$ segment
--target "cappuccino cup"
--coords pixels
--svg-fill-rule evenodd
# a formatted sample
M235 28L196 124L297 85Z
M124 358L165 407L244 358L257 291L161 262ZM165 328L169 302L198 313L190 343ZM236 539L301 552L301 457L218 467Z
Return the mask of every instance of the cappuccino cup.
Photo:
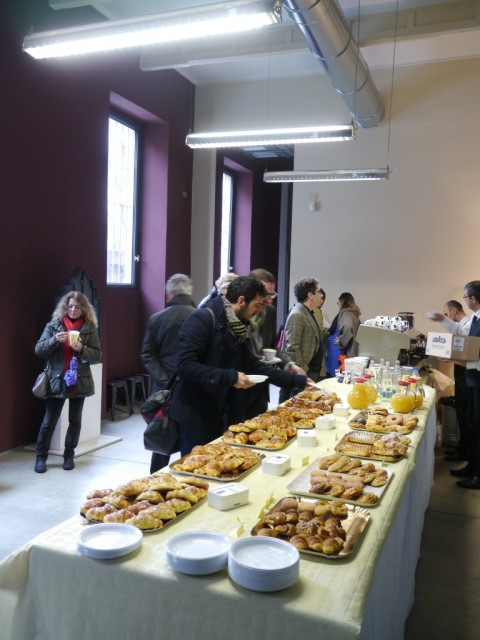
M274 349L263 349L263 356L266 362L267 361L271 361L275 358L276 354L276 350Z

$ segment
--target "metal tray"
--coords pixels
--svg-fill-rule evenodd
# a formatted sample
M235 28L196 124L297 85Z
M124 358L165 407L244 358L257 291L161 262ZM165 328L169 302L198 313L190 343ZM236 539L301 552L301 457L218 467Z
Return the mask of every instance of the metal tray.
M342 519L342 526L346 532L346 538L343 549L336 555L328 555L320 552L309 550L299 550L300 553L311 556L325 558L329 560L337 560L345 558L349 556L357 549L359 544L363 538L365 529L371 517L370 512L362 507L346 504L348 514L346 518ZM260 520L251 531L251 535L255 536L260 528L262 528L262 521ZM277 510L278 505L282 502L283 498L281 498L266 515L266 516ZM302 502L307 502L314 503L319 499L323 499L319 495L316 500L305 498L301 498ZM288 538L282 538L282 536L278 536L279 539L283 539L288 541Z
M283 449L289 445L297 436L296 434L290 438L288 438L286 442L282 445L278 447L265 447L259 446L255 444L247 444L228 442L222 438L222 442L229 445L233 447L243 447L252 449L256 449L268 451L272 452L273 451L278 451ZM301 427L304 428L309 428L307 427Z
M394 433L398 430L386 431L380 427L376 429L374 425L366 425L363 427L357 426L352 423L357 415L360 413L368 417L372 413L368 411L359 411L356 415L352 417L348 423L349 428L359 431L376 433L381 435L385 435L389 433ZM413 431L414 429L418 428L418 421L415 426L407 431L409 432L403 435L407 435Z
M378 501L373 504L365 504L354 500L344 499L341 495L337 497L324 494L317 494L309 491L311 484L310 480L311 472L318 469L318 464L320 457L309 465L294 479L286 486L287 490L293 494L317 498L318 499L339 500L346 503L360 506L365 508L369 508L377 506L384 492L388 486L393 475L393 471L389 469L384 469L387 473L387 483L380 487L373 487L368 484L365 485L365 492L372 493L378 497ZM339 473L342 478L352 480L359 477L352 475Z
M348 442L348 434L346 434L337 444L335 447L335 451L342 454L350 457L370 460L374 460L386 462L396 462L404 458L406 454L390 455L384 455L372 453L367 454L363 455L358 455L354 453L348 452L339 451L339 445L345 442ZM377 435L381 438L381 434L374 434ZM387 433L382 435L388 435Z
M150 529L142 529L138 528L138 530L144 533L149 533L161 531L173 524L187 515L193 510L195 509L206 501L207 501L207 496L205 496L196 503L192 504L191 508L178 514L175 518L164 522L163 526L161 527ZM99 524L108 524L98 521L92 520L88 518L84 515L80 514L81 518L87 523L92 525Z
M223 473L218 477L205 475L194 471L184 471L175 467L176 464L180 464L192 454L188 454L176 460L169 465L169 468L173 473L182 475L200 477L211 481L230 482L242 479L244 477L259 466L262 460L266 455L259 453L257 455L258 459L257 463L245 471L235 473L233 472L229 473L227 472ZM236 445L239 446L247 447L247 445Z

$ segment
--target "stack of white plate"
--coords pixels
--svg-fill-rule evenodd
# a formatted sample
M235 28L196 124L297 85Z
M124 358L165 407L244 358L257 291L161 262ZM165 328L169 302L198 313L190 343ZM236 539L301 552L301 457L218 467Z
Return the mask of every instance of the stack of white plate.
M230 578L236 583L243 587L257 591L272 592L287 588L293 585L299 579L299 553L297 549L287 542L273 538L260 536L240 539L233 543L228 554L228 570Z
M228 551L231 543L227 536L219 533L207 531L192 531L175 535L167 541L165 554L166 560L170 567L179 572L190 575L208 575L221 570L227 565Z
M78 537L77 547L80 552L90 557L98 559L107 559L120 557L126 555L140 546L143 539L142 531L130 525L119 523L104 523L96 525L91 525L83 529Z

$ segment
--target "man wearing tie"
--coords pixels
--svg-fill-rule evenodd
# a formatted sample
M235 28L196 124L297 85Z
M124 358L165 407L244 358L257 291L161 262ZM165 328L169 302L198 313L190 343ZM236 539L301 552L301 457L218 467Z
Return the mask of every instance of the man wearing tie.
M456 483L461 488L480 490L480 359L473 361L454 361L460 365L465 366L465 378L467 387L470 391L473 410L472 429L472 436L467 465L462 468L449 471L453 476L464 478ZM453 333L480 337L480 280L470 281L465 285L463 299L466 305L473 313L470 324L462 326L439 314L432 315L432 319L440 322Z

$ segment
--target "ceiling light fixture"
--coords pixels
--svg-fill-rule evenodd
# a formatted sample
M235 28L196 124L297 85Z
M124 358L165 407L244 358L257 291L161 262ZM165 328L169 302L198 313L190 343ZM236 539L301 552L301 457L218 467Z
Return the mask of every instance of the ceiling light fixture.
M256 130L194 133L187 134L186 145L192 148L210 148L243 147L250 145L256 145L271 146L281 144L291 144L312 143L334 141L348 141L354 139L354 128L352 123L348 125L328 125L313 127L267 129Z
M264 182L306 182L329 181L354 181L377 180L387 180L391 171L387 167L376 169L356 169L346 170L342 169L330 170L281 171L271 172L264 172Z
M182 40L188 40L251 30L279 22L281 18L281 3L277 0L232 0L228 2L215 3L133 19L120 20L80 27L43 32L26 36L23 47L25 52L38 59L69 56L164 43Z

